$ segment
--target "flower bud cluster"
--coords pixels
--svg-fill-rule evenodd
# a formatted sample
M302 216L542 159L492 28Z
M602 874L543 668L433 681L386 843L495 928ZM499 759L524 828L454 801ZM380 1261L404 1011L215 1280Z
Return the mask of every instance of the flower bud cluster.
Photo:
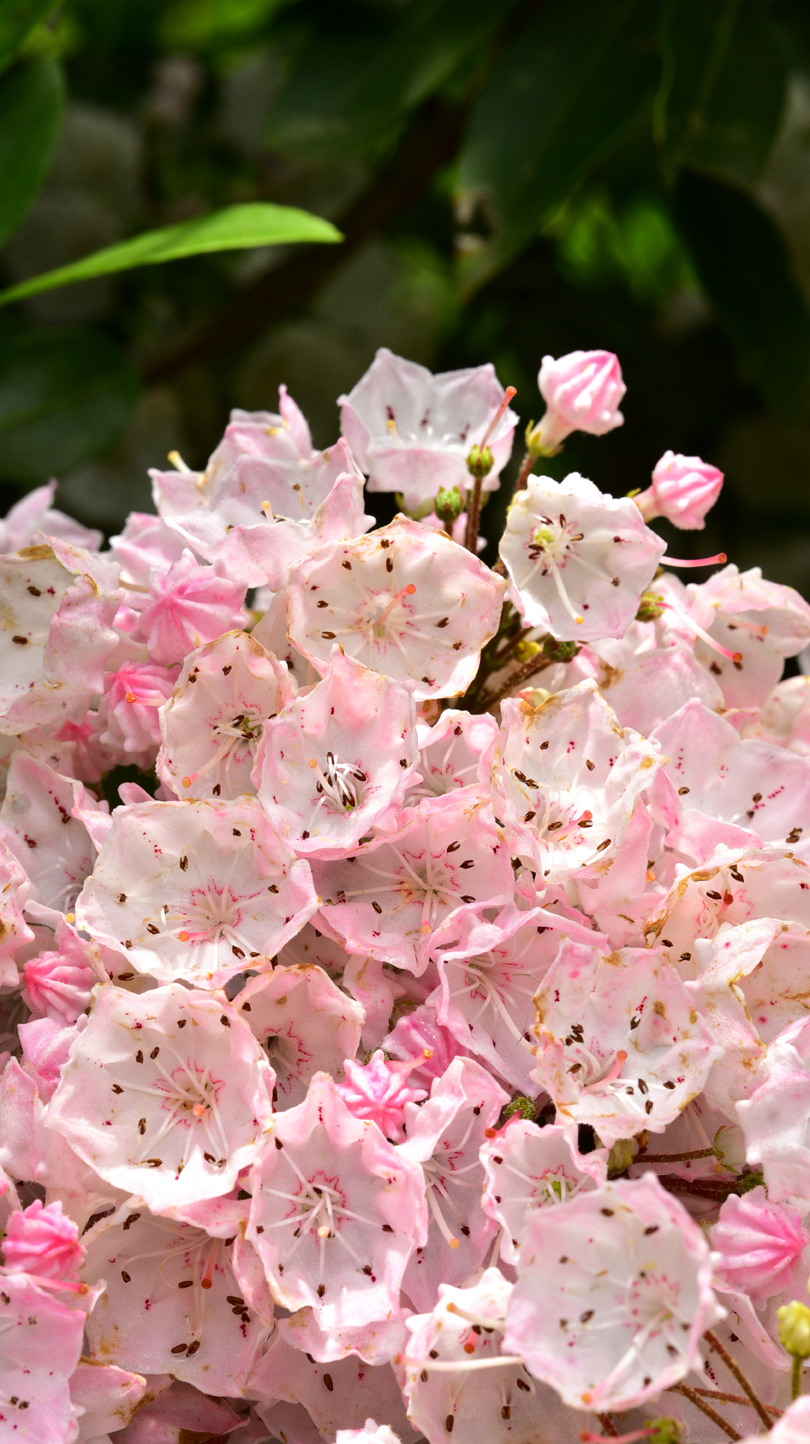
M576 472L555 481L539 465L576 428L601 436L619 423L624 384L614 355L582 352L542 362L546 416L533 428L494 567L484 564L477 524L482 497L503 482L518 418L491 365L437 376L384 350L341 405L342 437L321 453L285 387L276 413L235 412L205 471L153 471L155 514L134 513L109 544L53 509L53 487L32 493L2 522L4 622L0 684L0 1357L0 1436L62 1444L194 1437L380 1444L715 1438L724 1419L730 1436L809 1432L799 1386L810 1339L804 1296L810 1261L810 688L783 665L810 644L810 607L796 592L729 564L686 584L650 520L699 529L723 478L699 459L664 454L648 491L615 499ZM377 490L400 493L403 512L379 528L364 503Z

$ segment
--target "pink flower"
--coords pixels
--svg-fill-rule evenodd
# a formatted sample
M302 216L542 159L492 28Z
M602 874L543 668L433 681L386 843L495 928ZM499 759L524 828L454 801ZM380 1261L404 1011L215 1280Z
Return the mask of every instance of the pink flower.
M764 1188L759 1187L740 1197L732 1193L723 1204L718 1221L711 1232L712 1247L721 1255L717 1270L730 1288L751 1294L758 1303L794 1286L793 1277L796 1266L810 1238L810 1232L802 1226L802 1212L786 1203L778 1205L768 1201Z
M471 480L466 461L473 445L482 442L506 395L491 364L435 375L381 347L371 366L349 394L340 398L342 429L359 463L369 475L369 491L400 491L408 508L415 509L432 500L441 489L456 486L463 492ZM494 463L483 484L486 491L496 490L500 471L509 458L517 415L507 408L497 421L488 442Z
M13 1272L23 1272L40 1278L64 1280L74 1276L84 1257L85 1251L78 1239L78 1228L72 1219L63 1215L62 1205L60 1201L44 1206L38 1198L24 1210L12 1213L8 1222L3 1247L6 1268Z
M93 986L97 979L87 960L85 947L67 925L61 925L58 951L44 952L26 961L23 968L23 976L26 1000L33 1013L72 1025L88 1006Z
M624 419L618 408L626 391L618 358L612 353L604 351L576 351L557 359L545 356L538 377L538 385L548 410L532 434L530 448L540 454L553 454L572 431L577 430L600 436L623 424Z
M652 474L652 486L634 499L646 522L662 516L678 528L693 530L705 528L705 516L717 500L724 481L723 473L700 458L675 454L669 449L659 460Z
M198 565L191 551L187 550L165 573L152 573L149 594L145 597L132 593L129 600L140 609L139 635L148 645L153 661L165 666L182 660L190 650L214 639L227 630L241 627L244 616L241 605L246 589L244 580L231 580L220 565Z
M99 706L100 742L122 763L138 762L145 769L151 767L160 739L160 720L158 710L171 695L175 679L166 668L152 663L139 665L128 664L106 677L106 687Z
M602 494L592 482L574 472L559 483L548 477L530 477L528 486L518 492L509 512L499 551L509 578L509 599L525 619L526 625L542 627L558 639L585 642L608 637L622 638L636 616L643 592L650 586L666 544L643 523L632 500Z
M386 1137L398 1140L402 1137L405 1104L420 1102L428 1096L424 1089L409 1087L407 1077L414 1064L408 1061L388 1061L382 1050L377 1049L365 1067L347 1058L344 1066L349 1082L338 1085L337 1090L354 1117L374 1121Z
M595 1411L632 1408L686 1377L698 1361L702 1333L725 1315L711 1289L711 1257L705 1238L680 1202L666 1193L656 1177L648 1173L640 1180L611 1182L592 1192L582 1192L563 1207L536 1209L528 1224L517 1267L518 1279L507 1307L503 1352L521 1354L532 1375L554 1386L566 1404Z

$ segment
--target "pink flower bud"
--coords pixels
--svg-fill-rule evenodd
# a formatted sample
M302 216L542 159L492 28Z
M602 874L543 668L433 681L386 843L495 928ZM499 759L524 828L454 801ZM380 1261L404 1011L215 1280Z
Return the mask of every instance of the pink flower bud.
M395 1061L386 1059L381 1049L377 1049L365 1067L349 1059L344 1063L348 1082L336 1086L336 1090L356 1118L374 1121L387 1137L401 1140L405 1103L422 1102L427 1095L424 1089L409 1087L407 1078L414 1065L413 1061Z
M635 499L646 522L661 515L680 529L704 529L706 514L718 498L724 479L723 473L699 458L674 453L670 450L664 453L652 473L652 486Z
M63 1214L61 1201L44 1206L40 1200L36 1200L24 1210L11 1213L3 1246L6 1268L11 1272L24 1272L39 1278L63 1280L76 1273L83 1260L85 1251L78 1239L78 1226Z
M807 1229L802 1226L801 1210L787 1204L774 1204L767 1199L764 1188L758 1186L743 1197L730 1196L722 1206L718 1220L711 1232L711 1245L719 1253L718 1275L732 1288L751 1294L759 1303L781 1291L795 1286L794 1271L810 1238Z
M557 359L545 356L538 377L538 387L549 409L529 438L529 448L539 454L552 454L572 431L579 430L595 435L603 435L623 423L624 419L618 408L626 391L618 359L614 354L603 351L576 351Z

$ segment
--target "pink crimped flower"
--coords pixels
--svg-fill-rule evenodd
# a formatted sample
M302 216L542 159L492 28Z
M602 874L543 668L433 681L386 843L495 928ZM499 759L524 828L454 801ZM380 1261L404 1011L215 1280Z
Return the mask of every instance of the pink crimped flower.
M718 1221L711 1232L712 1247L721 1255L717 1273L731 1288L750 1294L758 1301L763 1301L792 1286L792 1275L799 1259L810 1240L810 1231L802 1227L802 1210L785 1203L777 1205L768 1201L764 1188L758 1187L743 1196L730 1195L721 1208Z
M244 580L230 580L219 563L212 566L198 564L188 549L165 573L152 573L149 593L146 597L130 594L130 604L140 611L138 637L147 643L153 661L165 667L182 660L190 650L212 640L228 630L241 628L244 618L242 607L246 586Z
M552 454L572 431L581 430L593 435L602 435L623 424L624 418L618 408L626 391L618 358L612 353L604 351L575 351L558 359L545 355L538 377L538 386L547 406L547 412L532 434L530 445L540 454Z
M657 463L652 475L652 486L634 499L646 522L658 517L664 517L679 529L705 529L705 516L717 500L723 485L724 475L720 470L697 457L685 456L668 450Z
M425 1090L408 1086L407 1078L414 1065L412 1061L399 1061L387 1060L382 1050L378 1048L365 1066L348 1059L344 1065L348 1081L336 1086L338 1092L355 1118L374 1121L386 1137L399 1141L402 1137L405 1103L420 1103L428 1096Z
M416 1008L412 1012L400 1017L392 1031L384 1041L386 1050L396 1057L409 1061L415 1073L415 1079L429 1089L434 1079L442 1077L455 1057L467 1052L459 1046L449 1029L438 1023L435 1004L431 1002Z
M99 742L121 758L122 762L140 761L146 768L150 767L161 738L158 710L171 696L176 678L164 667L152 663L127 665L106 677L106 687L99 705Z
M85 1251L78 1239L78 1228L71 1218L63 1216L61 1200L46 1206L36 1199L24 1210L15 1212L10 1216L3 1245L6 1268L13 1272L23 1272L40 1278L64 1280L75 1274L83 1260Z
M65 927L59 951L48 951L26 960L23 970L24 998L34 1014L72 1025L88 1006L93 986L98 979L87 961L83 945L77 939L67 937L69 930Z

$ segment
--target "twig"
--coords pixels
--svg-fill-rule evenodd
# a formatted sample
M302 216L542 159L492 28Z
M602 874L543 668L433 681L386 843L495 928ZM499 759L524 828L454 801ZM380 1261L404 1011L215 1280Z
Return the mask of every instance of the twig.
M674 1392L683 1395L725 1432L730 1440L737 1441L743 1437L736 1431L731 1424L727 1421L699 1396L695 1390L683 1384L677 1384L670 1387L666 1392ZM768 1425L770 1429L770 1420Z
M548 658L543 652L539 652L521 666L494 692L480 698L475 710L483 713L506 697L513 688L539 672L551 665L552 659Z
M604 1434L610 1437L617 1438L618 1433L609 1415L605 1413L596 1416L603 1430Z
M536 458L533 452L527 450L524 456L515 484L514 490L515 494L519 491L526 488L529 475L530 475L532 466Z
M750 1400L752 1405L767 1429L771 1428L771 1420L765 1407L745 1374L736 1361L717 1337L712 1331L708 1330L702 1335L706 1341L718 1354Z
M472 490L468 497L466 529L465 534L465 548L476 556L479 531L483 477L479 476L475 478Z
M696 1160L716 1156L714 1147L704 1148L704 1149L688 1151L677 1153L652 1153L640 1152L635 1161L639 1163L645 1162L658 1163L671 1163Z
M713 1390L693 1386L696 1393L708 1399L715 1399L720 1402L727 1402L749 1408L753 1406L748 1398L717 1390ZM764 1405L768 1412L776 1418L782 1417L784 1411L774 1406Z

